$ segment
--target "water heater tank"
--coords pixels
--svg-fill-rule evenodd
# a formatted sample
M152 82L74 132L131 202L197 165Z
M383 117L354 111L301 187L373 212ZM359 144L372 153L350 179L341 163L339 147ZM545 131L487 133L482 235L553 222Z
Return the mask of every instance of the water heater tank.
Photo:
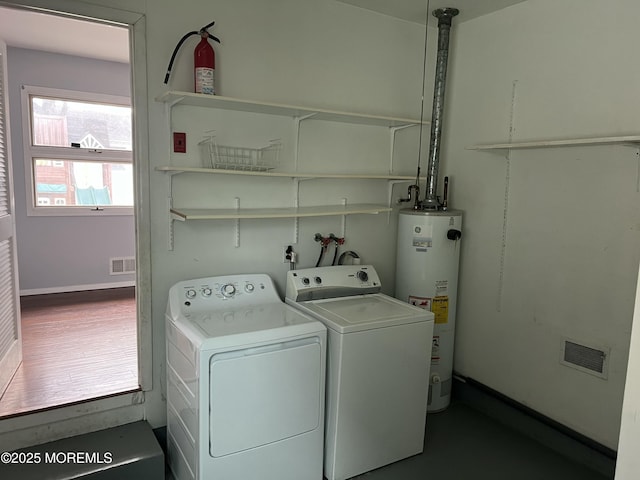
M428 400L427 410L433 412L444 410L450 404L452 381L456 306L462 217L462 212L453 210L447 211L402 209L399 214L396 277L396 298L433 312L435 317Z

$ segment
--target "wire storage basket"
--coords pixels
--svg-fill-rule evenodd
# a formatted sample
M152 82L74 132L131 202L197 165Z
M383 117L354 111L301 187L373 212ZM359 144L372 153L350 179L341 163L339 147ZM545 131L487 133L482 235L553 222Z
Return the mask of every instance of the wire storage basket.
M199 144L204 166L217 169L252 171L266 171L271 170L277 167L282 146L280 140L272 140L269 145L261 148L253 148L223 145L217 144L213 138L203 140Z

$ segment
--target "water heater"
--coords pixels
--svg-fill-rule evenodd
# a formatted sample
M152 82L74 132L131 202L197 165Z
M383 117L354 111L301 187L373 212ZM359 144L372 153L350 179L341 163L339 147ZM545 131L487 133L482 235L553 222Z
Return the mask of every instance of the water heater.
M450 404L451 395L458 274L462 215L461 211L401 209L399 214L395 297L435 313L428 401L427 411L434 412L443 410Z

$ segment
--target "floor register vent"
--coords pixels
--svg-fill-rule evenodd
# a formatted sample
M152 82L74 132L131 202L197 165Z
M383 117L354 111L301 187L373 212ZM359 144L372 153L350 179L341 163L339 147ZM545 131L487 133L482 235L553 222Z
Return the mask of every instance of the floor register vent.
M136 269L136 261L135 257L120 257L116 258L110 258L110 275L117 275L135 273Z
M562 364L599 377L605 379L608 377L608 361L610 349L606 347L584 345L569 339L563 339L562 350L562 354L560 362Z

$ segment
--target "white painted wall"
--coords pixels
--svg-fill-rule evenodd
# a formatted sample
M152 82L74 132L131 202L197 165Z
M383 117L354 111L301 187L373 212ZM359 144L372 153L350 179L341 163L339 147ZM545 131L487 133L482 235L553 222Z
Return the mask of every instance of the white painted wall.
M84 288L134 282L134 274L109 276L109 258L135 256L134 216L85 217L27 216L22 118L21 87L25 85L109 94L130 97L130 69L127 64L108 62L26 49L8 47L9 100L11 111L11 122L18 258L20 289L22 293L47 293L53 291L78 290Z
M465 210L458 311L456 369L612 448L616 447L637 274L639 229L637 151L624 147L599 147L520 152L511 154L507 237L502 288L499 281L507 161L500 156L464 150L465 145L506 140L509 135L512 83L517 80L514 139L637 133L639 68L631 60L639 37L633 21L640 12L634 0L615 0L615 6L594 0L536 0L454 27L442 173L451 176L452 206ZM164 425L164 310L169 287L178 280L202 275L260 271L270 273L282 287L286 267L280 263L280 245L290 242L293 221L242 221L240 249L233 248L233 225L223 222L176 225L175 251L167 251L167 177L153 168L170 162L199 162L193 146L208 123L220 123L212 113L176 108L175 127L189 131L188 155L171 157L163 107L152 99L167 88L161 84L171 51L182 34L214 19L223 45L217 47L219 92L227 96L402 116L418 115L423 31L418 26L328 0L220 1L214 5L204 0L179 3L163 0L136 6L146 13L150 151L150 212L152 250L153 390L145 395L144 415L154 427ZM303 161L311 169L376 169L386 161L379 132L357 126L351 130L311 122L304 125ZM184 205L228 205L239 195L243 205L287 204L291 197L290 184L278 181L220 182L212 179L177 177L175 188ZM358 250L380 269L387 291L393 291L395 218L355 217L347 223L348 246ZM608 381L559 366L559 347L562 336L612 347ZM364 181L351 184L308 182L302 186L305 203L346 196L355 201L380 201L386 187ZM217 126L227 141L261 141L276 130L289 143L291 133L281 119L264 125L249 117L240 135L238 126ZM314 263L317 252L310 235L340 229L339 219L301 222L301 267ZM191 90L190 57L193 45L189 42L178 58L169 89ZM409 152L415 133L406 132L399 149ZM414 159L401 159L402 168L413 172ZM92 0L84 3L109 7L107 0ZM87 420L82 429L100 428ZM320 155L320 147L326 147L331 155ZM290 161L290 145L283 162ZM114 5L126 9L125 0Z
M233 222L207 222L176 225L174 251L168 251L167 175L154 170L157 165L199 161L193 147L204 129L224 129L225 141L261 142L274 131L285 140L284 166L291 161L292 124L281 119L270 119L265 123L249 116L235 129L216 119L214 113L176 108L174 129L188 131L188 155L169 158L169 137L164 106L153 99L167 89L192 91L191 58L196 38L186 44L177 59L170 86L161 84L172 50L183 34L215 19L214 32L224 43L216 48L219 93L229 96L375 114L418 118L420 113L424 27L329 0L273 0L267 3L256 0L223 0L214 4L201 0L178 3L168 0L149 2L90 0L85 2L67 1L20 0L16 2L63 9L91 17L133 18L110 8L144 12L145 56L138 59L146 65L148 102L149 170L139 184L149 183L151 188L142 190L139 225L151 225L150 279L147 271L141 272L142 322L150 318L153 324L153 388L133 398L131 407L109 412L113 406L101 401L87 406L97 413L91 416L78 409L62 409L59 415L45 413L20 420L0 422L0 444L5 448L33 443L98 429L141 413L155 428L166 424L164 393L165 360L164 313L169 287L179 280L206 275L263 271L272 275L283 293L286 266L281 261L281 248L292 241L293 220L241 222L241 246L235 249ZM384 172L388 164L388 131L384 128L338 125L310 121L303 126L301 169ZM241 197L243 205L290 204L292 197L291 182L250 180L246 183L179 175L174 186L181 205L228 206L235 196ZM355 249L378 267L387 291L392 293L395 255L395 217L379 216L350 217L347 222L348 248ZM301 185L301 204L338 203L344 196L351 202L387 202L386 182L336 182L316 181ZM300 221L300 267L314 264L319 250L312 240L314 232L340 233L340 218ZM398 173L415 174L417 128L399 132L396 145ZM395 196L405 195L406 186L397 187ZM147 311L146 294L151 294L151 312Z
M627 375L622 412L621 426L615 480L631 480L635 479L640 468L640 459L637 454L640 443L640 423L639 419L640 405L640 283L638 283L633 319L634 323L631 336L630 351L627 369Z
M152 168L170 163L193 165L201 163L195 146L206 130L215 129L220 143L256 147L277 136L284 142L281 170L290 170L293 159L293 123L290 119L247 114L225 114L201 108L174 107L173 130L187 132L187 155L171 155L164 106L152 99L167 89L192 91L192 54L197 38L187 42L177 58L168 88L162 84L171 52L182 34L215 19L213 31L223 42L216 46L217 85L220 95L374 114L419 118L420 110L424 27L329 0L222 0L213 4L204 0L179 3L163 0L148 4L147 62L149 83L150 157ZM255 272L270 273L283 295L287 265L281 262L283 246L292 242L294 220L244 220L240 222L240 248L234 248L234 221L179 223L175 226L174 251L168 251L167 197L169 179L164 173L151 171L152 268L154 337L154 384L164 385L164 311L169 287L179 280L203 276ZM304 121L300 143L300 171L385 172L388 168L389 134L386 128ZM181 206L234 207L234 198L239 196L242 206L292 206L294 185L288 180L180 175L174 178L174 203ZM393 292L395 253L395 217L379 216L354 216L347 218L345 248L357 250L366 262L376 264L387 292ZM387 186L385 181L316 181L301 181L301 205L339 203L344 196L352 203L386 203ZM300 220L299 267L314 266L319 251L313 233L341 233L341 217ZM415 174L417 129L407 129L397 134L398 173ZM164 404L153 404L148 412L153 425L164 424ZM397 196L404 195L406 187L396 187Z
M452 176L452 204L465 211L460 277L455 366L456 370L613 449L617 444L640 248L640 203L637 148L622 146L513 151L508 160L500 154L464 150L467 145L508 141L510 135L512 87L516 81L512 140L635 134L640 120L640 66L633 61L640 38L635 22L640 15L640 4L633 0L602 2L595 0L537 1L526 2L460 25L454 34L443 171ZM611 348L607 381L559 364L562 337ZM508 198L505 252L501 263L505 192Z

